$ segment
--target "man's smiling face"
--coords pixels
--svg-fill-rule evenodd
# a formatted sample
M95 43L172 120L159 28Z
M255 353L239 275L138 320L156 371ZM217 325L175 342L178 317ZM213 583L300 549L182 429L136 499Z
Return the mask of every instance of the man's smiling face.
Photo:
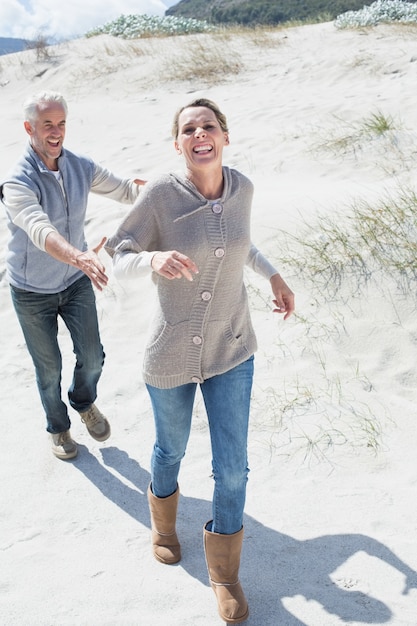
M29 134L32 147L48 168L52 170L57 170L57 160L61 153L65 136L66 124L66 114L62 105L57 102L50 102L48 103L41 103L38 107L38 111L36 119L32 121L25 121L24 125L27 133Z

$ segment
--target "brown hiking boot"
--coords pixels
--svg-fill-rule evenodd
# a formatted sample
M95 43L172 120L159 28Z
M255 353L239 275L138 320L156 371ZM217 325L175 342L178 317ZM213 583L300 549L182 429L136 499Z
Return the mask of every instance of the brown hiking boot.
M110 437L111 431L109 422L94 404L91 404L87 410L83 412L79 412L83 423L85 424L90 435L96 440L101 442L106 440Z
M73 458L77 456L78 450L76 444L71 437L70 431L68 430L63 432L55 434L51 434L52 446L52 451L55 456L60 459L64 460L68 460Z

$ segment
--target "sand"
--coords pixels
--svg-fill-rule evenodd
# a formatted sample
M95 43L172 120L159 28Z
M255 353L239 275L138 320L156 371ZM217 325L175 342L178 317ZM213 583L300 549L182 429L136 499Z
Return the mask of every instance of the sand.
M417 45L412 27L384 26L369 30L337 31L331 23L284 29L268 36L219 38L206 36L137 42L134 54L130 44L107 37L64 43L48 52L48 58L37 60L33 50L1 57L0 178L23 151L27 138L23 128L21 105L27 94L43 89L61 90L69 104L66 147L90 156L122 176L148 178L181 165L169 135L174 110L199 95L214 99L228 116L231 144L225 151L225 163L244 172L255 182L252 240L274 261L296 294L296 314L285 322L273 313L269 284L250 273L247 277L258 344L249 445L250 471L245 518L245 537L240 575L250 606L249 626L417 625L416 456L417 321L413 293L399 293L390 282L354 291L348 280L334 297L316 286L308 270L302 272L286 262L288 237L315 230L321 236L318 217L347 216L356 200L378 203L386 194L415 186ZM107 289L97 295L102 338L107 357L97 403L112 423L112 437L101 445L89 437L77 414L71 411L72 433L80 448L74 462L60 462L51 453L31 362L11 303L5 271L6 218L0 213L0 291L2 422L0 537L0 625L7 626L210 626L222 623L208 581L202 545L202 527L210 517L212 489L208 428L201 398L197 400L191 437L180 475L181 497L177 523L184 559L176 566L164 566L153 559L150 548L150 521L146 499L153 434L152 412L140 372L154 292L150 278L142 279L134 292L111 277ZM112 234L127 208L91 195L86 232L91 245ZM241 63L240 71L213 84L203 69L180 81L182 63L198 51L219 52L231 65ZM396 132L376 138L355 135L363 121L380 112L395 121ZM68 386L73 365L72 349L64 328L59 329L64 359L63 394ZM340 138L354 134L354 144L341 149ZM298 238L294 249L305 254ZM110 258L102 254L111 276Z

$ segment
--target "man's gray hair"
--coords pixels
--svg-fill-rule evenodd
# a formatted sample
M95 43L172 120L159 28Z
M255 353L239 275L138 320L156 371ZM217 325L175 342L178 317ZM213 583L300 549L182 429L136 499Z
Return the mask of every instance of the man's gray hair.
M25 121L34 122L37 118L39 105L46 103L59 103L63 108L67 116L68 109L67 104L64 98L60 93L53 91L43 91L29 97L24 103L23 108Z

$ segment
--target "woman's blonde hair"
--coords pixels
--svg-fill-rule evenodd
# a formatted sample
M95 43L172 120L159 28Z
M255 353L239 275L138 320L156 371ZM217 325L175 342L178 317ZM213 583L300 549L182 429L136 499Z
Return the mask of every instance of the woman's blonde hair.
M179 116L185 109L195 107L205 107L213 111L218 121L223 132L228 132L228 127L226 117L220 110L218 106L212 101L208 99L204 98L199 98L184 106L179 109L176 113L174 117L172 128L172 135L175 140L178 138L179 130Z

